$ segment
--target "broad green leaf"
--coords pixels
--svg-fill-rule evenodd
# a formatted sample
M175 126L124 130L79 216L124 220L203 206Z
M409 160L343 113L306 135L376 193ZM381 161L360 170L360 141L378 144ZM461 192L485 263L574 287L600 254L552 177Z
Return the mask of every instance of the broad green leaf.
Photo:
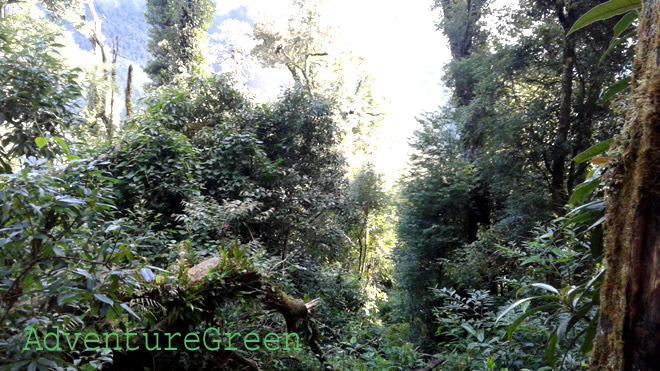
M140 320L140 317L125 303L121 303L120 306L136 319Z
M108 233L121 228L119 225L115 224L111 224L105 229L105 233Z
M593 340L595 336L597 328L599 313L595 313L597 314L591 320L584 336L584 341L581 347L580 346L580 350L585 356L592 348L593 344Z
M39 358L37 361L39 364L50 367L56 368L58 367L57 363L56 363L52 360L44 358Z
M631 75L617 82L609 87L603 94L601 98L602 100L606 101L612 98L616 94L629 88L631 83Z
M94 279L93 278L91 274L87 271L81 268L77 268L73 271L85 277L90 280Z
M610 147L614 139L610 139L603 142L597 144L588 149L577 156L572 160L579 163L588 160L593 157L603 152L607 151Z
M44 147L48 142L51 139L49 138L41 137L37 137L36 139L35 137L35 142L39 148L40 149Z
M141 268L141 274L145 281L149 282L155 280L155 277L152 271L148 268Z
M586 316L586 315L592 308L592 306L585 306L561 322L556 331L557 337L557 341L559 342L567 332L571 330L576 323Z
M550 285L543 283L534 283L529 285L524 286L517 290L516 295L516 296L522 291L527 288L531 287L535 287L544 289L545 290L553 293L557 295L561 295L557 289Z
M54 140L59 143L62 148L64 149L65 153L69 154L69 149L65 141L62 139L58 137L53 137L53 141Z
M608 48L599 60L598 65L601 65L602 63L609 54L619 45L628 39L636 34L636 32L631 32L622 37L618 38L612 40Z
M94 294L94 297L103 302L112 306L114 303L114 301L108 297L102 294Z
M496 324L502 318L509 312L514 309L518 306L524 303L537 298L539 297L537 296L533 297L532 297L521 299L517 301L504 310L496 319Z
M595 228L601 224L606 220L607 216L603 216L599 219L593 224L588 228L587 227L587 231L588 231Z
M583 210L592 211L600 211L605 209L606 205L606 204L602 199L598 199L582 205L578 207L571 210L567 215L567 216L573 214L579 214L579 212Z
M593 8L577 20L567 34L568 35L593 23L598 21L607 19L627 12L633 10L641 8L641 0L612 0L599 5Z
M573 217L566 222L567 225L581 223L587 221L594 220L599 217L603 214L599 211L591 210L580 214L574 217Z
M467 323L463 323L462 325L461 323L461 327L465 329L466 331L472 335L476 335L476 332L472 326Z
M508 328L507 332L507 336L508 340L512 340L512 335L516 328L518 328L523 321L530 316L540 311L546 311L552 309L560 308L561 306L558 304L547 304L541 306L530 309L517 318Z
M568 202L570 204L580 203L584 202L585 197L600 185L601 181L597 178L579 185L575 188Z
M553 332L550 337L547 347L546 352L546 357L547 361L550 365L554 367L554 358L557 342L557 336L556 332Z
M618 38L632 23L638 16L638 12L632 11L624 15L614 27L613 30L614 32L613 39Z
M58 197L56 200L60 202L62 202L72 204L83 204L86 202L83 200L67 197Z

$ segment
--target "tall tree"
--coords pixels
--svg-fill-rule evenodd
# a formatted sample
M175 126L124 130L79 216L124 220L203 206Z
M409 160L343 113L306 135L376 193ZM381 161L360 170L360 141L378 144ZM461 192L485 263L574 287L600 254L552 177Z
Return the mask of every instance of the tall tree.
M178 75L187 73L193 75L202 71L205 64L205 55L204 48L208 37L206 32L210 25L215 11L215 2L211 0L148 0L145 15L147 23L151 25L149 32L148 50L154 58L146 64L145 70L151 78L156 87L170 82Z
M621 157L614 166L611 188L608 197L609 205L606 226L605 258L608 270L601 291L601 310L596 342L592 357L591 370L657 370L660 353L660 241L660 161L660 58L658 52L660 41L660 3L654 0L645 0L641 10L635 61L633 67L632 87L628 120L619 138Z
M344 130L342 148L350 163L359 163L364 161L361 156L368 153L375 148L377 132L383 114L377 98L373 94L373 78L363 65L363 59L353 54L335 42L334 28L323 22L320 16L320 0L293 0L295 12L287 19L280 19L256 24L253 33L258 43L252 50L252 55L267 67L285 67L290 73L295 84L300 85L309 95L331 97L333 105L333 119Z
M362 277L366 272L366 264L370 243L370 232L373 227L373 221L379 212L383 210L386 205L386 194L383 190L383 183L382 174L378 173L372 164L367 163L362 166L353 180L350 186L349 194L353 205L356 211L359 215L359 221L357 224L357 228L356 238L358 242L359 251L358 272Z

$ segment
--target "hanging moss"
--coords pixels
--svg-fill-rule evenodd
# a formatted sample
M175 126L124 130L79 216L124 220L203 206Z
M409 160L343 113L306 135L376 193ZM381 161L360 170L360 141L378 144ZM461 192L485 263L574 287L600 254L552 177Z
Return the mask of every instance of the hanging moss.
M660 5L654 0L646 0L643 5L638 33L638 42L633 70L632 92L630 99L630 111L626 126L618 138L620 158L615 165L611 187L607 200L609 204L606 228L605 257L608 270L601 290L601 311L596 342L592 356L591 370L645 370L657 367L657 356L660 337L660 217L658 211L660 204Z

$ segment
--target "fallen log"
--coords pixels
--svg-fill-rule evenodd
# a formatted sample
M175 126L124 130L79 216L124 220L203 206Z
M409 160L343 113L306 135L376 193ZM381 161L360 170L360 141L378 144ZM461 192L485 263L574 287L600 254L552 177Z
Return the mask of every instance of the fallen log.
M417 370L419 371L431 371L442 364L446 361L446 358L442 357L437 357L439 358L436 358L427 365L424 367Z

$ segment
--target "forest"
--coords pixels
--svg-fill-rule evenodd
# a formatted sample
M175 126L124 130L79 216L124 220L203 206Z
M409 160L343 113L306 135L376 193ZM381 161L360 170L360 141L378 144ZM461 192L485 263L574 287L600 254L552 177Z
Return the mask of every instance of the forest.
M221 11L224 0L0 0L0 369L13 370L445 370L538 371L561 370L660 370L660 3L656 0L424 0L396 5L401 10L419 5L443 44L420 44L446 54L446 60L430 61L448 95L432 97L435 109L414 112L412 135L396 138L409 152L398 153L378 139L386 128L412 125L391 119L394 102L381 96L382 77L358 49L347 48L331 20L359 11L346 7L329 16L332 0L282 0L282 15L249 13L256 1L241 1ZM387 2L354 2L370 9L355 19L378 19ZM376 60L393 76L412 76L418 55L402 55L411 62L408 72ZM400 171L382 166L384 151L406 162ZM392 58L404 48L398 41L382 40ZM397 97L429 93L399 90Z

